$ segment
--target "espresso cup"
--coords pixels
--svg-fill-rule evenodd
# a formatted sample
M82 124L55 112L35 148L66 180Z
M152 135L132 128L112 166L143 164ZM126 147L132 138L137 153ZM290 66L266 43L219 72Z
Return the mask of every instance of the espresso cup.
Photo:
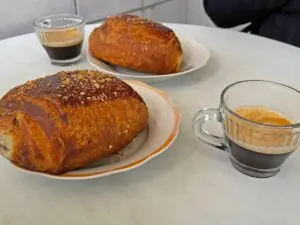
M34 25L37 36L48 55L50 59L52 64L62 66L71 64L76 62L80 60L81 56L81 52L84 39L84 31L85 23L82 17L75 15L62 14L60 15L53 15L44 17L34 22Z
M204 109L199 111L196 115L193 121L193 127L196 138L206 143L229 153L231 163L236 169L245 174L253 177L262 178L272 177L280 171L281 167L286 160L299 146L300 134L300 91L285 85L269 81L255 80L248 80L235 83L225 88L221 94L220 105L219 109ZM222 124L224 136L220 137L211 133L204 128L207 121L216 121Z

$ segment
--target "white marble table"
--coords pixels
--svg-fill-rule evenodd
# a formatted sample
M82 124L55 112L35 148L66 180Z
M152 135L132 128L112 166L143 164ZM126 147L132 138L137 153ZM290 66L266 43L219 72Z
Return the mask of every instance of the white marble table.
M1 159L0 164L0 225L54 225L58 224L87 225L221 225L298 225L300 221L299 213L300 193L300 152L296 153L286 162L281 173L273 178L261 180L242 175L230 165L227 154L196 141L192 133L191 120L198 109L205 107L214 107L218 105L220 92L227 84L244 79L265 79L281 82L300 89L300 50L281 43L229 31L194 26L170 25L176 32L206 44L212 52L212 59L204 69L195 74L154 85L169 93L182 111L183 119L181 132L175 144L165 153L139 168L125 173L90 181L58 181L25 174L17 170ZM50 74L63 69L80 68L89 68L85 60L75 66L62 68L50 64L44 51L33 34L0 41L0 90L4 90L18 83L46 74Z

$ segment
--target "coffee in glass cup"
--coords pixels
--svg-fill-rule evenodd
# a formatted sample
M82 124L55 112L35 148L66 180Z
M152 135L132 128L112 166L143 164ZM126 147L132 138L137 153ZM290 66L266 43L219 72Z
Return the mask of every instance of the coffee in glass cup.
M84 38L84 21L81 17L73 15L51 15L38 20L34 24L36 33L42 45L46 51L52 63L58 65L67 65L76 61L80 60L80 56Z
M205 109L198 112L194 119L193 127L196 137L201 140L220 149L228 151L233 166L242 172L248 175L261 178L274 176L280 171L281 167L285 161L299 146L300 132L300 111L298 107L300 104L300 95L299 91L287 86L274 82L254 80L244 81L233 84L224 89L221 96L221 103L219 109ZM215 120L221 122L223 127L224 137L218 137L210 133L204 129L204 124L210 120Z

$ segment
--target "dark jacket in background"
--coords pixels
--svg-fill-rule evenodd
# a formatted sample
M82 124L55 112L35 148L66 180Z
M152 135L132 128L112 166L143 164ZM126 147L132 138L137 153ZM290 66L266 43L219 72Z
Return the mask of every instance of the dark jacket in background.
M247 23L252 23L247 29L252 33L284 42L300 47L300 0L204 0L204 6L207 13L216 25L220 27L228 28Z

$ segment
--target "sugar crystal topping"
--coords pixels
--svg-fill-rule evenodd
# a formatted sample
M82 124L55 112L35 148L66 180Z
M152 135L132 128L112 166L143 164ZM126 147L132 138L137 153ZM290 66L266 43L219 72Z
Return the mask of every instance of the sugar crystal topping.
M141 100L140 96L127 84L115 77L97 71L87 70L77 70L66 72L63 71L53 75L37 79L38 80L29 81L20 87L22 93L26 95L39 96L39 97L45 95L60 99L61 102L65 104L74 104L85 105L95 101L105 102L113 99L126 97L130 96L135 97Z

